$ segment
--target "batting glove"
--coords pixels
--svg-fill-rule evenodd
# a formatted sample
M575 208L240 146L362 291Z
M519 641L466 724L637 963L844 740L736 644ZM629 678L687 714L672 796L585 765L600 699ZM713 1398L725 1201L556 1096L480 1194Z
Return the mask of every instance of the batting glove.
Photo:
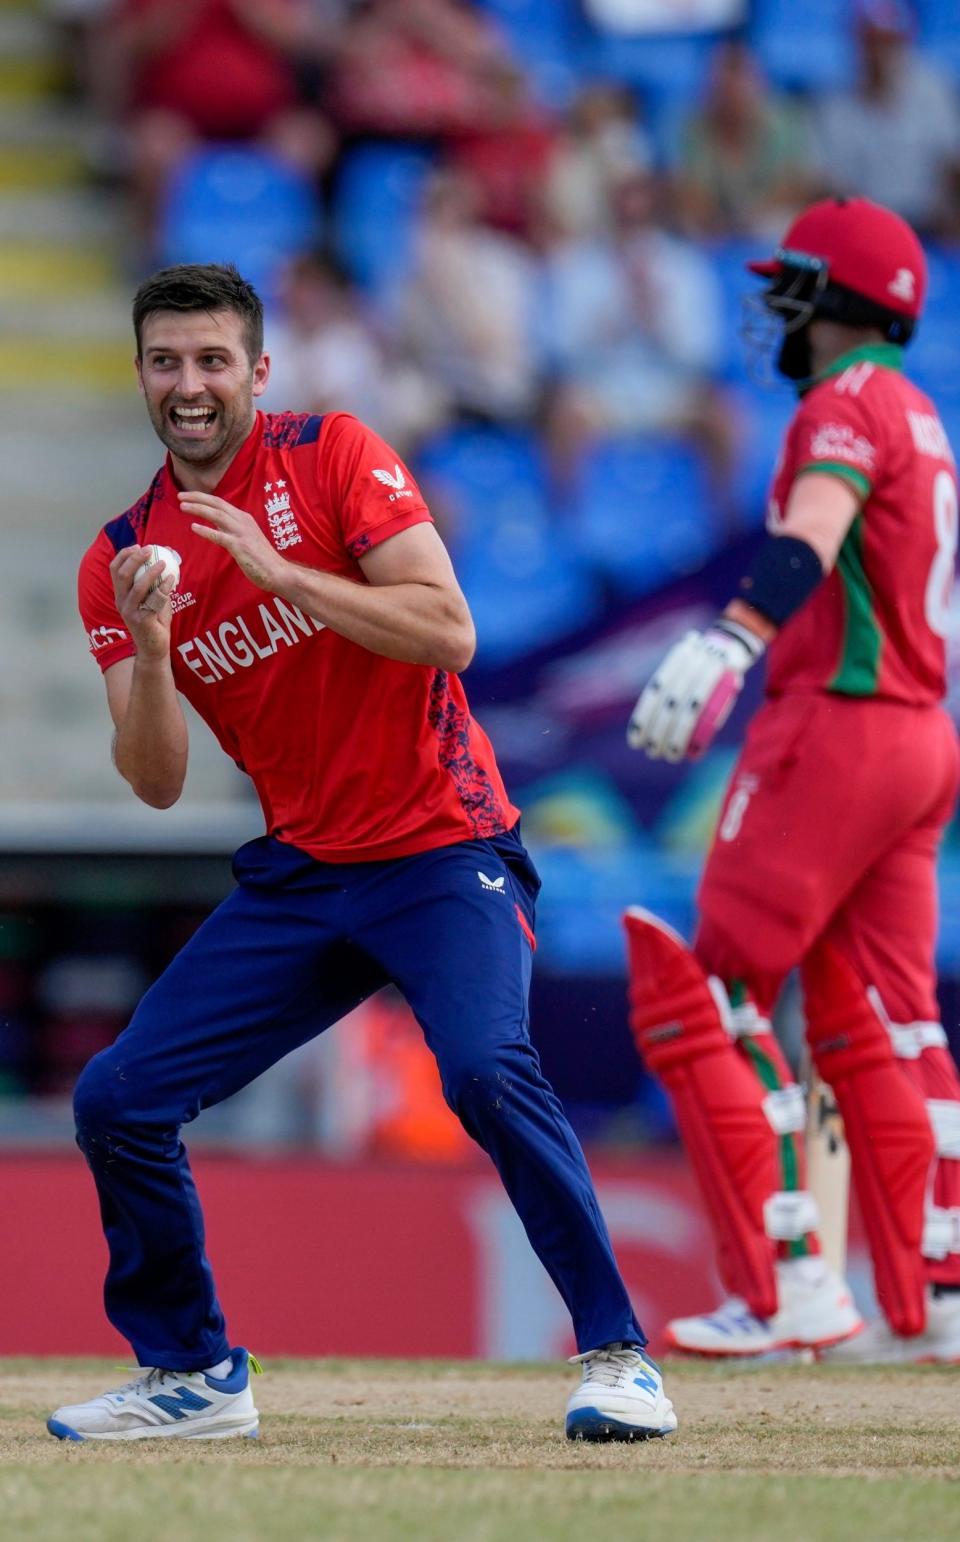
M746 671L761 657L766 644L747 628L723 618L704 633L690 631L668 653L639 698L628 725L627 736L629 745L653 758L663 758L672 762L700 756L727 718L742 687Z

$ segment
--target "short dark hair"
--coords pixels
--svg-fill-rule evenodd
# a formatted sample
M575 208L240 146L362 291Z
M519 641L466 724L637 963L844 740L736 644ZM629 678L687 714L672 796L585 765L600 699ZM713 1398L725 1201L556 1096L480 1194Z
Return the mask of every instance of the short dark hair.
M232 264L180 264L159 270L142 283L134 296L132 311L138 358L142 355L142 330L145 319L155 312L169 310L185 313L231 311L243 318L245 347L251 364L255 364L263 352L264 330L263 304L257 292Z

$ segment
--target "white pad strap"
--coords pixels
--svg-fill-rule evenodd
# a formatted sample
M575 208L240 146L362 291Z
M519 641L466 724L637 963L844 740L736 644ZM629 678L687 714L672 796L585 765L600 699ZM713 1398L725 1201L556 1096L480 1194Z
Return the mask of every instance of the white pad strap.
M730 1008L730 1026L729 1030L734 1038L763 1036L772 1033L771 1024L769 1019L761 1015L754 1002L747 1000L738 1006Z
M707 984L718 1010L725 1031L734 1039L745 1037L758 1037L772 1032L771 1021L761 1014L753 1001L748 1000L737 1006L732 1006L725 983L717 975L709 975L707 979Z
M943 1208L929 1203L926 1210L921 1250L924 1257L936 1260L942 1260L952 1254L960 1254L960 1207Z
M777 1241L795 1241L818 1229L820 1224L819 1208L812 1194L807 1191L780 1191L771 1195L764 1203L764 1228L768 1237Z
M733 1025L733 1011L726 988L722 980L717 975L708 975L707 980L707 985L718 1011L723 1028L730 1036L735 1037L735 1033Z
M949 1099L928 1099L926 1105L936 1142L937 1154L942 1157L960 1161L960 1102Z
M897 1058L913 1060L918 1059L925 1048L945 1047L948 1041L940 1021L918 1021L907 1024L896 1024L891 1021L876 986L869 986L866 993L874 1009L887 1029Z
M790 1083L782 1088L770 1092L764 1097L762 1107L767 1120L777 1135L800 1133L806 1128L806 1104L802 1088L795 1083ZM960 1113L960 1105L950 1105L957 1107Z
M889 1024L888 1028L896 1057L901 1059L912 1060L919 1059L924 1049L947 1046L947 1036L940 1022L932 1022L919 1022L903 1025Z

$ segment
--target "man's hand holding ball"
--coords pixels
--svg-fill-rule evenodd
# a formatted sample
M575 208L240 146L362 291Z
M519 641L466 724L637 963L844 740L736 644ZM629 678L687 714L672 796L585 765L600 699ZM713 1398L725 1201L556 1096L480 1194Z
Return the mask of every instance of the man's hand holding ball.
M164 610L168 597L177 586L179 579L181 560L178 553L165 546L155 544L141 549L146 556L136 575L137 579L144 577L159 564L160 568L159 575L154 575L143 604L143 608L159 614Z
M180 557L172 549L159 545L133 546L122 549L110 564L117 608L141 655L160 657L168 654L171 616L170 595L177 586L180 572Z

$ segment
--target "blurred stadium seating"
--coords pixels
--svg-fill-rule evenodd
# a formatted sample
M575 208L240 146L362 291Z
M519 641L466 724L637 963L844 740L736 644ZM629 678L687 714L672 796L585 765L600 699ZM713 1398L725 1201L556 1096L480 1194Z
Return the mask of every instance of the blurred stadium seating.
M383 289L403 273L409 261L423 183L437 155L421 145L383 140L359 145L345 152L337 176L334 216L333 242L339 255L360 286L371 289Z
M602 441L584 458L573 497L569 528L574 550L602 573L613 589L629 595L645 594L700 566L723 539L700 457L688 445L665 437L635 437Z
M284 263L294 252L318 244L323 236L320 210L311 181L305 174L260 147L208 146L189 154L178 166L167 187L160 215L157 254L159 264L229 261L235 263L260 292L266 305L276 300L276 286Z
M584 69L583 48L586 30L582 11L576 0L479 0L479 7L494 19L509 42L513 53L524 69L538 98L551 106L564 106L571 98Z
M919 37L922 45L946 67L950 69L956 79L960 81L960 29L957 24L956 8L952 0L917 0L916 8L919 20Z
M417 457L418 470L438 491L450 530L450 544L490 663L509 662L576 630L597 614L601 597L591 561L584 561L575 543L559 540L555 514L550 506L542 450L532 434L491 427L455 429L425 446Z
M840 88L849 85L855 77L856 61L850 26L850 10L834 0L805 0L801 7L789 0L756 0L751 27L751 38L763 63L776 83L787 90L806 91Z

